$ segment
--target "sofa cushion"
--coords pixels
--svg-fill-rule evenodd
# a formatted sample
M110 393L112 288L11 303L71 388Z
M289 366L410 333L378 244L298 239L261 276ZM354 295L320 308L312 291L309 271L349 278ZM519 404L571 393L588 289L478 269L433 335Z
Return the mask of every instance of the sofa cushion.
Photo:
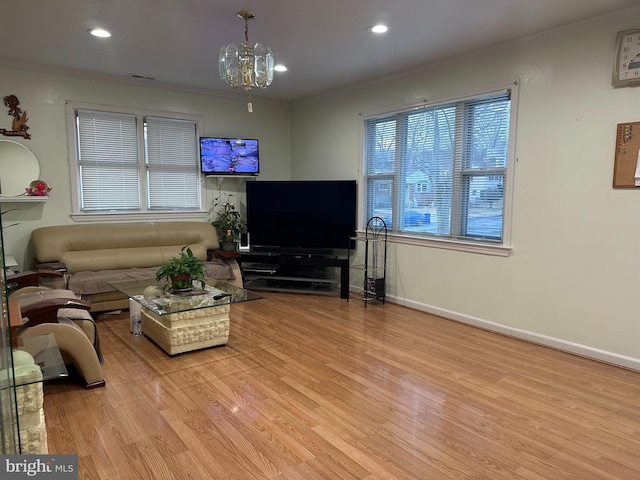
M51 226L35 229L31 235L38 263L55 262L63 262L71 273L87 270L99 270L159 266L178 253L183 245L189 245L199 258L206 260L206 251L220 248L215 228L209 223L201 222L167 222L165 223L142 223L86 224Z
M68 272L75 273L86 271L98 271L135 268L158 267L177 255L183 245L159 246L151 244L144 247L85 250L67 252L61 257L61 261L65 264ZM199 244L190 246L195 256L203 260L207 258L206 248Z

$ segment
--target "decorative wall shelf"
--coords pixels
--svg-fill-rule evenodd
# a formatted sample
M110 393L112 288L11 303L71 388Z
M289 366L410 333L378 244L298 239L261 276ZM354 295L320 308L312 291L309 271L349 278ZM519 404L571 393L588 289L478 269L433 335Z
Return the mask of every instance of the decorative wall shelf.
M220 190L222 184L224 180L229 179L233 179L237 185L242 182L242 181L246 181L250 179L257 179L257 175L241 175L237 174L233 175L223 175L205 174L205 178L215 178L217 182L218 189ZM239 179L241 182L238 182Z
M28 195L20 196L4 197L0 194L0 204L5 203L43 203L47 201L49 197L47 196L34 196Z

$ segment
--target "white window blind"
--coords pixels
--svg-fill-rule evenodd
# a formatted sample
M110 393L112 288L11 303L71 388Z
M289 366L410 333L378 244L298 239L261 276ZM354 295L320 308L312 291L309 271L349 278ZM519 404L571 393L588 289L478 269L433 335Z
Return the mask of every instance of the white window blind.
M365 119L364 130L365 137L363 167L365 219L375 215L383 218L393 234L469 240L500 244L503 240L505 183L507 179L511 108L510 90L470 98L401 111Z
M153 210L182 209L194 210L200 206L200 188L193 185L198 185L200 176L198 158L198 150L196 128L194 122L154 117L146 117L147 165L149 208Z
M77 126L78 130L78 155L81 210L86 212L99 211L117 211L138 210L140 206L137 131L136 129L136 116L103 112L79 110Z
M198 212L202 210L202 190L199 165L197 122L184 115L180 118L170 118L153 115L144 116L144 112L120 113L111 108L108 112L97 109L74 108L74 122L77 159L76 168L71 168L78 185L76 212L87 214L125 214Z

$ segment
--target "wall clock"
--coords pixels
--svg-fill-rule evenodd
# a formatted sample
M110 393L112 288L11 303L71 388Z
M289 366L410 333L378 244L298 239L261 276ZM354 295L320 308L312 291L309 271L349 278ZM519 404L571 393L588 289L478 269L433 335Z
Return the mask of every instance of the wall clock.
M640 28L636 28L618 32L616 42L616 52L613 69L612 84L615 87L620 87L640 85Z

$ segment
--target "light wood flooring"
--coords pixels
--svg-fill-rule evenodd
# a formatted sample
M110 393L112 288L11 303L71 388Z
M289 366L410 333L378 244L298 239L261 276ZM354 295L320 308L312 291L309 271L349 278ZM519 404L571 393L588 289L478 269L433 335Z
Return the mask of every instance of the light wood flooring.
M131 336L126 317L101 319L98 323L105 360L106 387L88 391L72 381L46 385L45 408L50 453L78 453L81 479L218 479L222 480L407 479L433 480L488 479L563 480L640 479L640 374L480 330L392 304L370 304L366 309L361 302L321 296L268 293L267 299L232 306L229 345L170 357L145 337Z

